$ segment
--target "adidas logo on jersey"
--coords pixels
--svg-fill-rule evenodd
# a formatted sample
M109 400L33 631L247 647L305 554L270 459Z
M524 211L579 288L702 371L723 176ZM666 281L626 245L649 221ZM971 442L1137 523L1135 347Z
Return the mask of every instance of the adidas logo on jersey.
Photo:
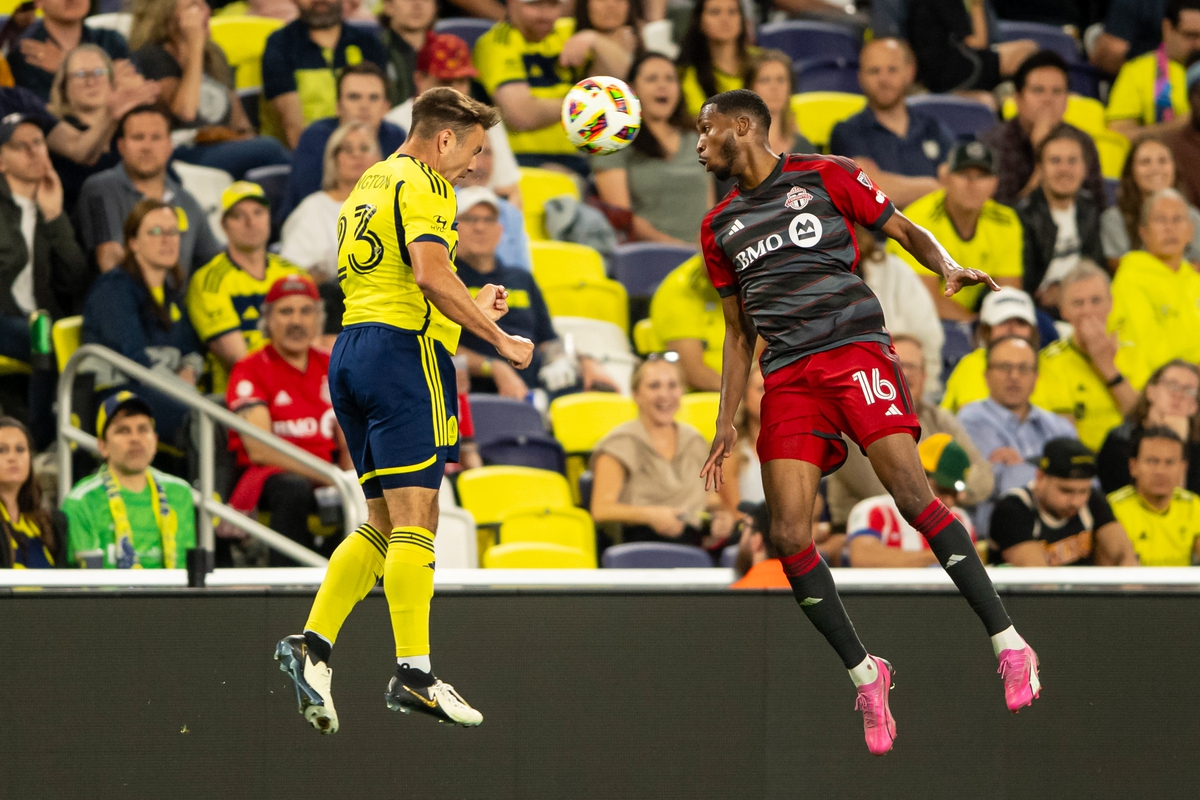
M902 413L895 404L891 404L888 409L885 413L886 416L902 415Z
M274 401L274 405L279 406L284 406L291 405L293 401L289 394L285 390L281 390L276 396Z
M726 233L726 238L727 238L740 231L744 229L744 225L740 219L738 219L732 224Z

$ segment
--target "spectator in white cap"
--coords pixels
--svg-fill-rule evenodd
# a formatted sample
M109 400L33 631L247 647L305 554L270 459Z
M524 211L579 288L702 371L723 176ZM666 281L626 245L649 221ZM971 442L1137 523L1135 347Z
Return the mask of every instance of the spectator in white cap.
M1036 351L1040 346L1035 307L1030 295L1019 289L1003 286L999 291L987 294L982 304L977 334L979 347L961 359L949 376L941 406L955 414L966 404L986 398L988 394L985 377L986 363L986 349L992 341L1003 337L1016 336L1028 340Z

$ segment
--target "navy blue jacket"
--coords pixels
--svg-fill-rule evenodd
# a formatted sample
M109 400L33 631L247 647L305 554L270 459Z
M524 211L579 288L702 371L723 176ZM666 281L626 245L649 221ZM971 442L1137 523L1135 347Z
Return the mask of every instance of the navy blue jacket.
M175 350L174 364L166 364L172 371L177 370L181 357L200 353L200 342L187 315L182 288L165 287L165 300L173 307L171 328L164 329L154 311L154 304L149 292L119 266L100 276L94 283L85 303L82 336L83 343L97 343L114 350L148 368L154 368Z

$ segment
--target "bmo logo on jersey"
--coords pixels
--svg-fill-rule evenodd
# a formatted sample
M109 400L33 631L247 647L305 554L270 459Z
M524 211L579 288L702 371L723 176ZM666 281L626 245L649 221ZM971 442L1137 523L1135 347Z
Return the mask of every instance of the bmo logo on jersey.
M797 246L803 248L811 248L819 242L823 233L823 229L820 219L811 213L804 213L793 218L788 229L790 239Z
M802 248L811 248L820 241L823 231L820 219L813 214L803 213L793 218L788 228L788 234L792 244ZM769 252L773 252L784 246L784 238L779 234L771 234L739 252L735 258L737 271L741 271Z

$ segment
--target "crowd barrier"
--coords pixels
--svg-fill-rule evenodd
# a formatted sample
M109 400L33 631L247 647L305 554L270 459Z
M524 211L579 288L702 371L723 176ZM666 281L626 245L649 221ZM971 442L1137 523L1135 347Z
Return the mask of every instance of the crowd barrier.
M341 732L321 737L296 715L293 689L270 657L275 640L302 627L321 569L216 571L205 589L187 589L173 572L40 572L43 589L21 584L35 573L5 572L0 593L0 636L11 659L3 697L8 721L0 733L0 797L262 798L266 797L555 799L598 798L1191 798L1200 784L1196 717L1200 688L1190 673L1200 656L1200 569L992 570L1011 613L1042 659L1043 698L1015 717L1006 710L994 656L978 621L938 570L834 570L863 642L898 669L892 705L900 729L894 752L879 760L866 753L850 680L786 591L729 591L726 570L439 571L433 610L433 663L485 716L483 727L467 730L386 711L381 697L394 663L387 603L378 589L363 601L343 629L332 662Z

